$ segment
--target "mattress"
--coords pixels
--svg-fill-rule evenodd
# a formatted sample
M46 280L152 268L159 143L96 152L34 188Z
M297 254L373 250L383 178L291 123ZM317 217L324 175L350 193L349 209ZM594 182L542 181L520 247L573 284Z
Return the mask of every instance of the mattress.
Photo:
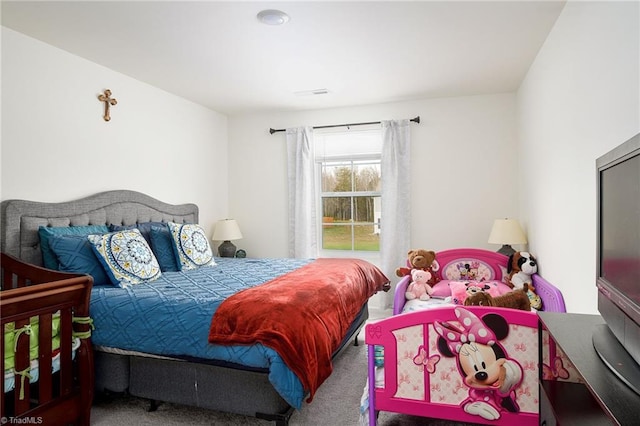
M455 305L463 305L466 298L471 294L481 291L486 292L495 297L510 292L512 289L503 282L495 280L471 281L462 281L445 279L438 282L433 288L430 299L427 300L413 299L405 301L401 311L403 313L440 307L444 304Z
M259 344L247 346L223 346L208 344L208 335L212 316L222 301L231 294L263 283L310 263L312 259L251 259L215 258L217 265L178 272L166 272L157 280L124 288L105 286L94 287L92 291L90 312L95 328L92 335L92 341L95 345L193 360L216 360L251 368L268 370L270 380L275 388L290 405L299 408L304 397L304 391L299 380L274 350Z

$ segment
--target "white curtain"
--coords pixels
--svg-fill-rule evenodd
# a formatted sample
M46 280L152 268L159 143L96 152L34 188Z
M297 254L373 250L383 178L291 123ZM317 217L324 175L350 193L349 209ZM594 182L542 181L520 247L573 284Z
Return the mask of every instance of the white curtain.
M318 252L316 226L316 199L314 163L313 132L312 127L300 127L296 128L286 129L286 134L288 157L289 220L289 256L297 258L310 258L317 257Z
M391 307L393 303L393 293L398 280L395 274L395 268L406 265L406 257L410 243L411 198L410 193L410 131L409 120L381 121L383 143L381 161L382 193L381 198L381 210L382 220L380 238L381 266L383 271L392 281L392 287L385 297L385 308Z

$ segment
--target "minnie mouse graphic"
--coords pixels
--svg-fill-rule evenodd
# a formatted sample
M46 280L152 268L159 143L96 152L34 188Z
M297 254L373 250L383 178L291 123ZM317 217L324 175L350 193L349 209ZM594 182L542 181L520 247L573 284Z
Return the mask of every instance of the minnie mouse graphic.
M459 324L434 321L435 329L439 336L437 344L439 352L446 357L456 357L459 371L465 384L469 387L469 395L461 404L465 412L489 420L499 420L501 411L519 412L519 407L516 401L515 389L520 385L523 377L523 370L518 362L508 357L499 341L504 339L509 333L508 323L502 316L491 313L484 315L481 320L473 313L457 306L454 311Z

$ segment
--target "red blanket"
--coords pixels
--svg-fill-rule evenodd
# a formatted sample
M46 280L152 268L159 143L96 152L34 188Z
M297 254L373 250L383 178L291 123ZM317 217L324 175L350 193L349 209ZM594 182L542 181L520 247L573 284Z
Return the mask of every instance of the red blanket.
M244 290L228 298L219 306L212 319L209 337L209 343L229 345L247 345L259 342L277 351L287 365L297 376L310 395L307 402L311 402L316 390L332 372L332 355L346 335L350 325L366 301L389 281L379 269L368 262L356 259L318 259L301 268L258 286Z

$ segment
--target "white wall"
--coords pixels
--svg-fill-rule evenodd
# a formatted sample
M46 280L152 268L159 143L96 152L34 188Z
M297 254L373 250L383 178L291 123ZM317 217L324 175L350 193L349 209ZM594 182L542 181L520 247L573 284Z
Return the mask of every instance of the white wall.
M142 191L170 203L195 202L201 207L201 221L209 230L217 219L230 216L239 220L245 238L236 243L252 256L287 256L286 161L284 134L269 135L268 128L405 118L421 115L422 124L412 124L412 247L440 249L467 246L497 249L486 242L493 218L519 217L528 234L530 251L538 255L541 273L563 291L570 312L596 313L595 268L595 159L640 131L640 11L638 2L568 2L517 94L502 94L425 100L330 110L240 115L227 120L225 116L2 27L2 106L1 199L18 198L51 201L70 200L102 190L124 188ZM109 87L119 101L108 124L102 120L102 106L95 97ZM106 164L110 158L120 158L112 167Z
M595 159L640 131L640 4L636 2L568 2L531 68L518 93L520 170L520 210L522 220L528 229L531 251L539 255L540 272L563 291L569 312L593 313L597 311L597 294L595 286L596 262L596 204Z
M1 199L16 198L43 201L69 201L104 190L119 189L136 190L170 203L194 202L200 206L200 221L211 235L213 223L227 215L227 125L225 116L146 84L3 27L2 32L2 115ZM119 103L112 108L111 121L103 121L103 105L96 97L108 87Z
M246 249L250 257L287 257L287 182L286 145L284 133L269 134L269 128L283 128L304 125L321 125L406 118L421 117L421 124L411 124L412 154L412 239L411 248L441 249L460 247L482 247L494 250L499 248L486 243L494 218L516 217L518 205L516 154L515 94L496 95L435 99L349 108L285 113L265 113L229 117L230 215L239 220L244 238L235 244Z

